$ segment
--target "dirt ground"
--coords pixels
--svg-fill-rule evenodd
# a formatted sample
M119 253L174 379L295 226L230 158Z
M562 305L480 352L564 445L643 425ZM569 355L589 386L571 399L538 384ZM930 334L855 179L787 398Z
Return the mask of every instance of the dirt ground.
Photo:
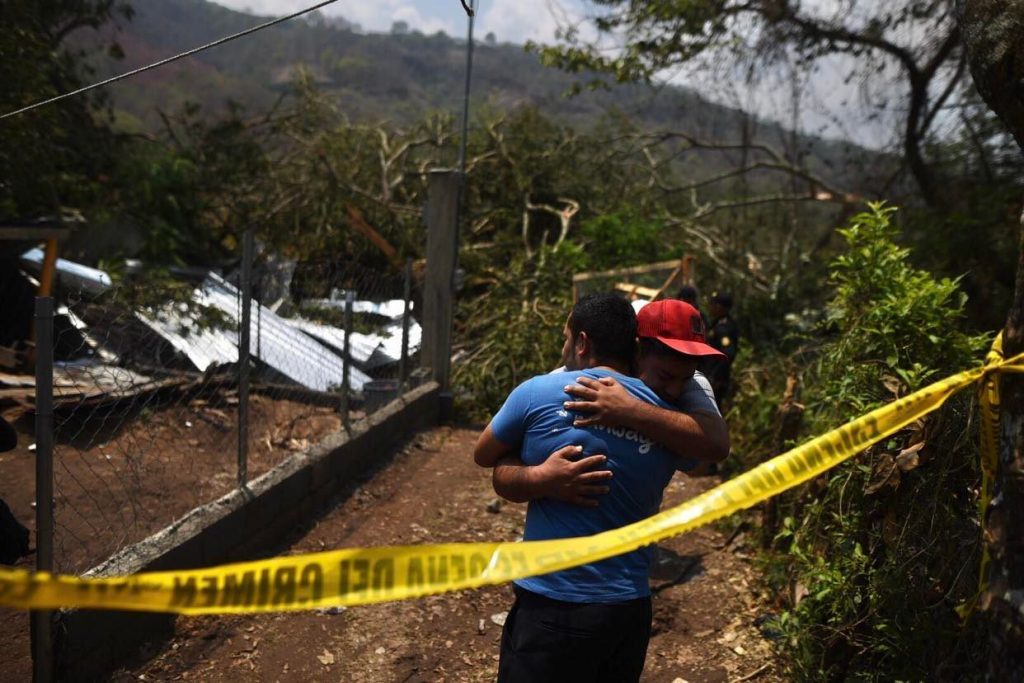
M228 392L208 392L204 395L147 402L142 406L114 407L103 410L81 410L72 415L58 413L54 461L55 566L59 572L80 574L104 560L119 549L148 537L195 507L210 502L229 492L237 482L237 400ZM292 453L341 428L340 418L330 409L254 394L251 399L248 477L258 477ZM20 407L9 407L2 413L19 431L18 449L0 455L0 495L21 523L33 531L35 524L35 460L32 415ZM7 680L32 680L28 614L0 609L0 678ZM18 562L17 567L35 568L34 554ZM34 533L29 543L35 547Z
M495 678L501 622L511 603L511 591L505 586L395 603L341 609L267 615L178 618L172 640L151 646L136 665L116 673L113 680L292 681L490 681ZM756 591L754 573L745 551L745 537L707 528L661 543L652 578L654 593L654 630L643 680L653 682L784 681L782 668L755 623L767 611ZM500 503L492 492L488 474L473 464L471 454L477 429L441 427L425 433L395 456L394 460L308 529L299 529L285 555L342 547L520 538L526 506ZM666 493L665 506L672 506L718 483L712 478L692 480L678 474Z

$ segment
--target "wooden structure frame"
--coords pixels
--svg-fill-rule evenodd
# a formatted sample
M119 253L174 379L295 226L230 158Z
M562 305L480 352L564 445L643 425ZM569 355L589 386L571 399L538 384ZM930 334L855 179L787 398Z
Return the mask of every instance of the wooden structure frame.
M572 292L574 304L579 298L579 284L596 279L614 279L625 278L614 284L614 289L625 293L631 301L642 297L652 301L662 298L667 290L673 286L679 287L693 281L693 263L696 258L692 255L685 255L679 259L663 261L650 264L600 271L594 271L575 274L572 281ZM629 276L645 274L671 269L671 273L661 286L657 289L628 282Z

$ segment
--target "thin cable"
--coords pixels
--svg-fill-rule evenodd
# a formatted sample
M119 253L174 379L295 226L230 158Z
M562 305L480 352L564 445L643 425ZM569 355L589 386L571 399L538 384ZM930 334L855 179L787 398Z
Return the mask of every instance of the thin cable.
M464 96L462 122L462 134L459 147L458 160L459 172L464 178L465 174L468 127L469 105L473 55L473 35L475 11L475 5L474 0L470 0L467 8L468 26L465 79L464 84ZM465 0L461 0L463 3L465 7Z
M25 107L2 115L0 120L26 112L121 80L164 65L261 30L297 17L338 1L336 0L325 0L315 5L291 14L273 19L264 23L214 41L151 64L78 89Z

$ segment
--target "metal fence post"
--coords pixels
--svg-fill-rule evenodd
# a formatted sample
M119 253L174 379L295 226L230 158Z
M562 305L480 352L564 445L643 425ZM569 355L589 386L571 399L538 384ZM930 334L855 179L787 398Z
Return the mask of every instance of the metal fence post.
M399 393L404 393L405 385L408 373L408 358L410 315L411 292L412 284L412 259L407 259L405 264L404 275L404 306L402 320L402 332L401 353L400 357L398 378L399 382Z
M239 397L238 464L238 488L245 488L247 481L247 461L249 434L249 380L251 316L252 298L252 266L254 245L252 229L246 229L243 238L243 249L240 287L242 291L242 303L238 366L239 378Z
M262 353L262 306L261 302L264 300L263 291L263 277L258 275L255 290L257 305L257 317L256 330L257 334L256 345L257 357L260 357Z
M53 352L54 346L53 299L49 297L37 297L35 301L36 361L35 400L36 474L36 569L40 572L52 572L54 568L53 460L54 426L53 403ZM47 683L54 680L53 613L48 610L34 610L31 615L31 633L34 681L38 683Z
M354 292L347 290L345 296L344 325L345 331L343 354L343 377L342 400L342 419L346 431L350 431L350 394L351 336L353 332L353 316Z

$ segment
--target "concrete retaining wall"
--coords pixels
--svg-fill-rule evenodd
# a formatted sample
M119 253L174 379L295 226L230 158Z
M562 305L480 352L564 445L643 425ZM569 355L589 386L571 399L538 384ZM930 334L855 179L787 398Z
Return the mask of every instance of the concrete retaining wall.
M353 423L351 435L340 433L329 436L309 451L292 456L242 490L236 490L215 501L195 509L180 520L138 544L124 549L85 575L96 577L165 570L197 568L262 556L279 545L298 524L310 520L360 475L389 456L405 438L438 422L439 386L432 382L412 390L360 422ZM110 611L68 610L58 614L56 652L58 677L67 680L89 680L105 676L136 654L142 644L171 634L175 615Z

